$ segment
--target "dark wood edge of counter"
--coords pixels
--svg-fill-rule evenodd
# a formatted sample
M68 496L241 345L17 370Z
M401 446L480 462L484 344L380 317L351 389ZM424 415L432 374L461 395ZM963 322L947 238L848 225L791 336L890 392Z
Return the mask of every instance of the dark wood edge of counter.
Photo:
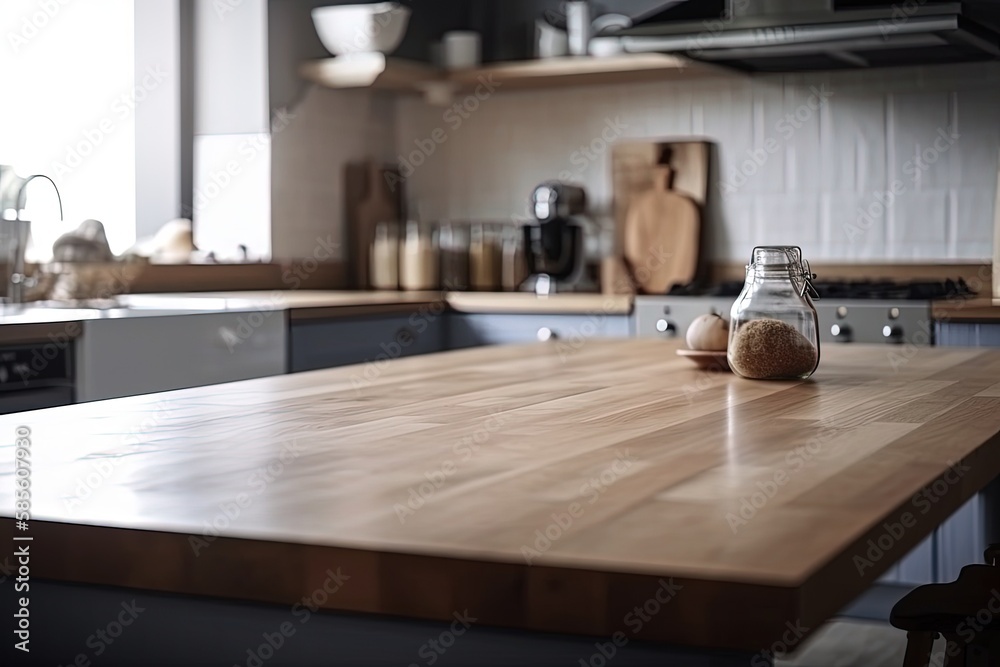
M324 320L357 317L388 315L410 315L418 313L426 314L433 313L440 314L448 310L446 302L442 301L426 301L405 303L340 306L294 307L289 308L289 320L295 321Z
M466 610L484 625L530 631L606 637L621 631L629 638L684 646L755 651L771 646L800 615L797 589L585 570L518 563L503 563L221 537L198 543L197 555L191 541L205 538L172 533L36 521L31 522L31 576L55 581L131 588L177 594L294 606L310 599L324 610L446 621ZM9 542L15 527L12 519L0 517L0 534ZM342 587L336 588L337 575L345 575ZM734 612L753 608L753 615Z
M634 309L634 303L625 308L607 309L603 311L594 308L568 307L564 305L551 308L540 308L515 304L493 307L471 308L464 305L456 306L446 296L438 300L417 301L387 304L356 305L346 306L297 306L289 308L289 319L293 321L320 320L378 315L418 314L423 316L430 315L438 316L443 313L466 314L479 314L555 316L559 315L578 316L592 315L596 310L605 315L626 317L631 315ZM588 296L601 297L600 293Z
M73 321L62 322L21 324L5 324L0 327L0 344L7 345L49 343L62 345L79 337L82 333L83 326L81 321Z
M952 302L946 301L936 302L933 307L933 317L935 321L941 322L945 321L968 322L1000 322L1000 299L982 298L978 298L967 301L958 301Z
M630 639L701 648L761 651L788 639L789 631L803 630L794 643L804 640L868 589L893 564L908 553L988 481L980 471L951 491L859 573L855 556L868 557L869 539L878 544L889 523L899 523L910 502L857 539L852 546L797 588L762 584L709 581L698 579L442 557L224 537L210 538L175 533L32 521L32 577L82 584L126 587L174 594L286 605L293 611L307 599L323 610L445 621L466 610L485 625L526 631L606 637L621 631ZM0 537L9 540L14 531L14 520L0 517ZM987 470L982 461L969 461L972 470ZM335 585L339 575L346 575L342 588Z

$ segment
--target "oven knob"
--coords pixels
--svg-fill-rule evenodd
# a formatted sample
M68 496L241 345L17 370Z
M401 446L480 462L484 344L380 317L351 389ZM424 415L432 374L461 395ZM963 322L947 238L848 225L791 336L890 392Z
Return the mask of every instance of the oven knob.
M678 334L677 327L672 323L664 319L660 319L656 324L656 328L658 332L665 334L669 337L676 337Z
M852 342L853 332L851 327L847 325L834 324L831 328L831 333L836 342L841 342L845 343Z
M883 335L887 343L892 344L902 344L904 335L902 327L886 325L883 329Z

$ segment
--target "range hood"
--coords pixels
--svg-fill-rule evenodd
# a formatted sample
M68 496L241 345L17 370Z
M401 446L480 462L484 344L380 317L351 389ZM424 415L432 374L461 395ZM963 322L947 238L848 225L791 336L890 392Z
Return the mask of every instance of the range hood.
M716 63L750 71L780 72L948 63L1000 59L1000 2L941 3L930 0L910 0L898 3L825 0L726 0L727 9L714 19L699 21L667 21L637 26L622 33L626 51L635 53L652 52L677 53L697 60Z

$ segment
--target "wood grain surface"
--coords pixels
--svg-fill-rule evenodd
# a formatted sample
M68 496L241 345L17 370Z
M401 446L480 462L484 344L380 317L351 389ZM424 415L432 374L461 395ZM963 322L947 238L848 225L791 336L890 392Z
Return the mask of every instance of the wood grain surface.
M31 429L33 576L290 604L315 591L338 567L352 578L322 608L444 620L467 608L485 624L533 630L601 635L622 631L629 637L699 646L757 650L779 640L789 622L817 629L1000 472L1000 351L855 346L830 348L814 378L803 382L752 382L726 374L698 372L667 341L582 341L457 351L430 356L0 417L0 505L8 517L14 505L12 435L21 424ZM14 522L4 518L0 535L9 545ZM634 609L647 605L649 619L636 625Z

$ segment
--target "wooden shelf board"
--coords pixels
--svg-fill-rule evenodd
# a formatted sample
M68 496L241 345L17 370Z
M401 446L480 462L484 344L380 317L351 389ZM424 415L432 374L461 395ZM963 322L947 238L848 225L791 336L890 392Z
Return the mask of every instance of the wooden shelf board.
M381 67L378 59L374 58L355 61L339 58L332 58L305 62L300 69L300 75L307 80L320 85L335 89L374 88L407 93L422 93L422 85L444 82L445 76L442 71L434 67L417 61L389 58L381 58Z
M661 54L627 54L605 58L583 57L570 57L494 64L486 67L452 73L450 79L465 88L478 86L484 78L512 89L522 89L551 86L597 85L611 83L624 83L688 77L695 78L712 75L717 76L730 73L715 66L705 65L680 57Z
M486 82L502 87L506 90L593 85L714 76L735 76L730 70L666 54L625 54L606 58L584 57L569 57L500 63L449 73L421 62L385 57L381 62L376 58L367 58L359 62L351 62L334 58L308 62L301 67L301 75L306 79L331 88L354 88L369 87L405 93L421 93L437 86L447 87L450 83L454 91L471 90Z

